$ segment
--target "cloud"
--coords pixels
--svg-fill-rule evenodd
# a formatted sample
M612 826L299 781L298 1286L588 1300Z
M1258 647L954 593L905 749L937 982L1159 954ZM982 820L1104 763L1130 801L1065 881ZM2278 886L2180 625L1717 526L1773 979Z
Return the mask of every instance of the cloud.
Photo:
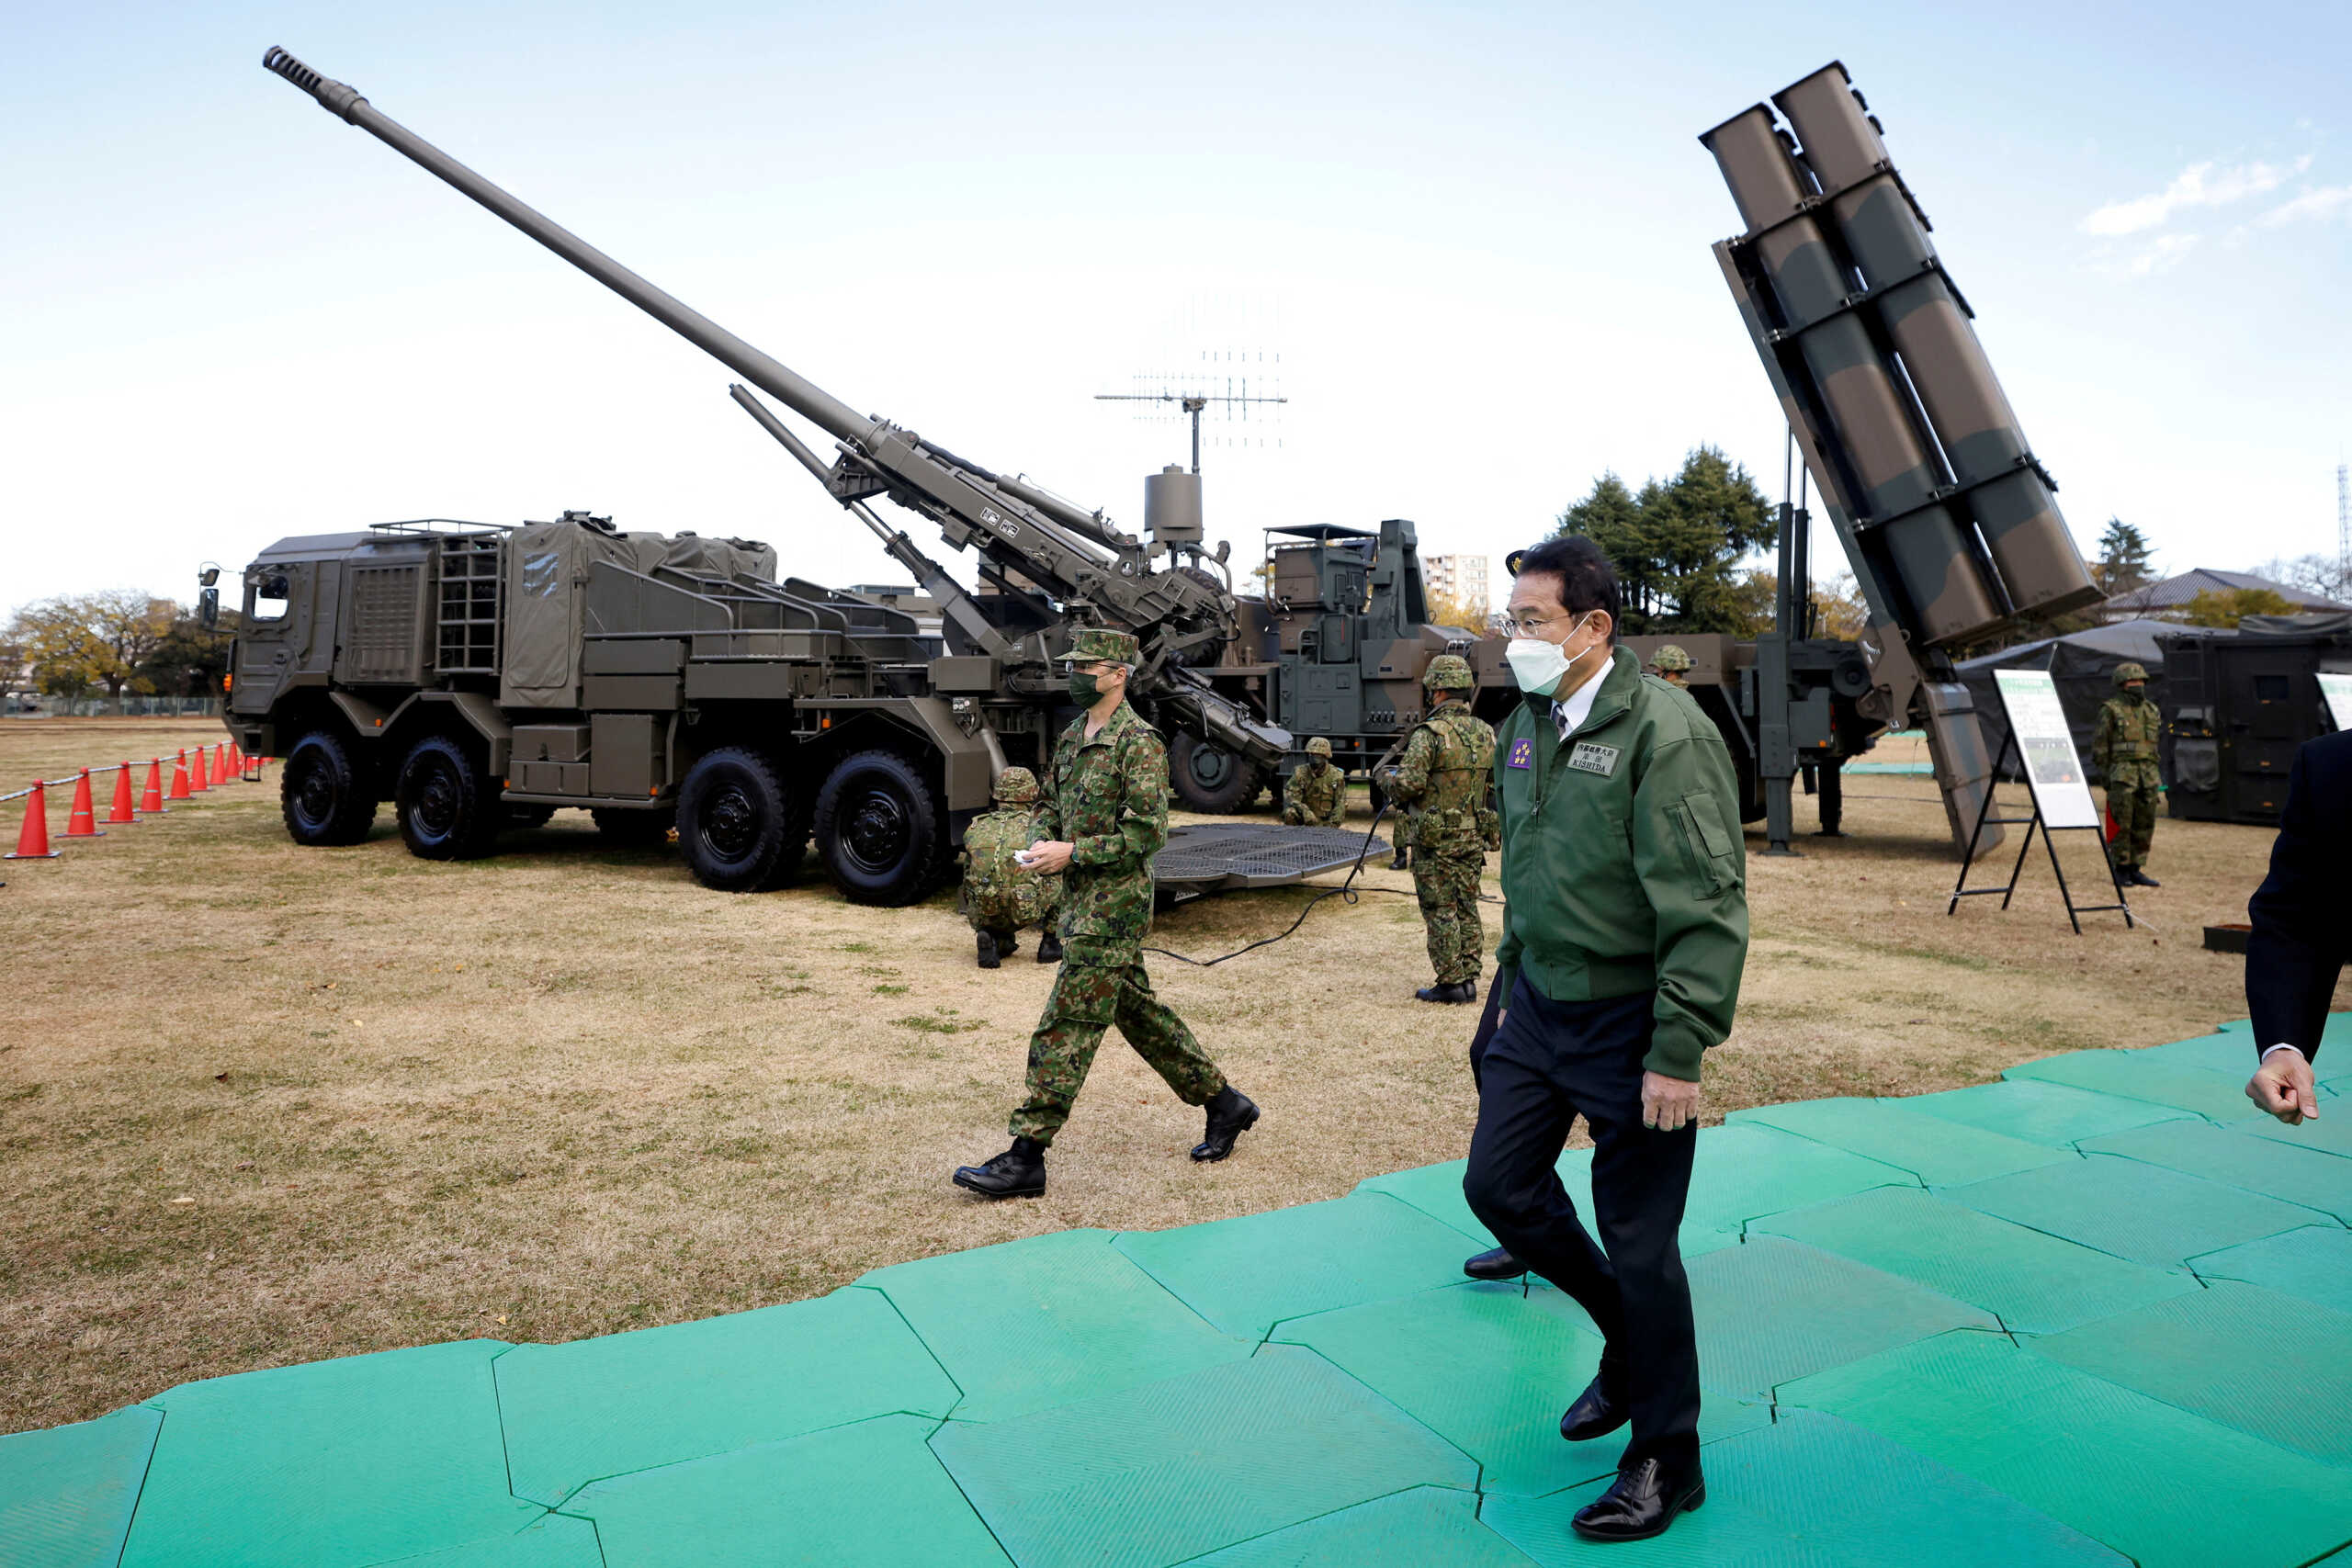
M2352 185L2308 188L2291 199L2262 215L2256 222L2264 227L2274 227L2306 219L2324 220L2352 209Z
M2086 233L2106 237L2131 235L2159 227L2182 209L2225 205L2271 191L2309 166L2312 158L2308 153L2286 167L2258 162L2225 166L2211 159L2188 165L2162 192L2102 206L2083 219L2079 226Z
M2118 253L2107 247L2089 263L2093 270L2104 276L2119 278L2144 278L2166 272L2176 265L2201 241L2198 234L2161 234Z

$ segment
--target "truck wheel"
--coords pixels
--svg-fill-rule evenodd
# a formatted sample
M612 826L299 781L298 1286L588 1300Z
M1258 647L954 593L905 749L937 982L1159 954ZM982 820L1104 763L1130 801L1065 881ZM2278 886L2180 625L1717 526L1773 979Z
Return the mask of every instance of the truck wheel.
M947 847L944 823L932 788L917 766L897 752L877 750L853 754L836 766L822 787L817 802L815 829L820 851L831 880L852 902L896 908L917 902L933 888L942 870Z
M1264 785L1264 778L1257 765L1191 732L1178 731L1170 747L1170 764L1171 789L1186 809L1204 814L1229 815L1246 808Z
M611 807L591 808L591 818L602 840L617 848L647 848L663 846L677 817L673 809L643 809Z
M322 728L304 734L290 750L281 772L281 810L289 836L298 843L311 848L360 843L370 830L379 802L362 769L357 765L345 739L334 730Z
M703 755L688 771L679 791L677 823L680 848L698 882L724 892L754 892L784 886L798 875L808 844L808 819L767 758L747 748L723 747Z
M496 789L465 746L445 736L428 735L415 743L402 765L395 795L396 812L402 837L411 853L420 858L447 861L477 857L489 852L506 812Z

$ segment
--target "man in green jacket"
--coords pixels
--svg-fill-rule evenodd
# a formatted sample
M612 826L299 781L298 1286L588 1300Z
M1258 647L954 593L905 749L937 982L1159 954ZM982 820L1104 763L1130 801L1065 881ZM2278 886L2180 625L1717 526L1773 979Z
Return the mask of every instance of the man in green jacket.
M1687 694L1651 675L1613 642L1619 598L1611 564L1589 538L1551 539L1521 557L1508 612L1514 635L1506 653L1524 699L1499 729L1494 775L1503 826L1504 933L1496 957L1507 1002L1479 1068L1480 1108L1464 1184L1470 1207L1512 1256L1580 1303L1606 1340L1598 1374L1562 1416L1563 1438L1590 1441L1631 1422L1616 1483L1572 1520L1579 1534L1604 1541L1656 1536L1705 1499L1698 1450L1700 1383L1690 1295L1678 1245L1696 1142L1702 1055L1729 1033L1747 942L1737 780L1720 734ZM1554 1167L1579 1115L1596 1143L1591 1179L1598 1244L1578 1215Z
M955 1184L990 1199L1038 1195L1046 1190L1045 1153L1069 1113L1106 1029L1113 1023L1185 1104L1206 1107L1204 1139L1190 1152L1194 1161L1222 1161L1260 1115L1259 1107L1230 1085L1180 1018L1155 996L1144 969L1141 947L1155 907L1151 861L1167 840L1169 779L1166 748L1159 733L1125 703L1126 683L1137 664L1137 640L1125 631L1088 627L1076 637L1069 658L1070 699L1086 711L1059 737L1023 868L1043 875L1061 874L1061 966L1028 1052L1026 1098L1011 1117L1012 1146L980 1166L957 1168Z

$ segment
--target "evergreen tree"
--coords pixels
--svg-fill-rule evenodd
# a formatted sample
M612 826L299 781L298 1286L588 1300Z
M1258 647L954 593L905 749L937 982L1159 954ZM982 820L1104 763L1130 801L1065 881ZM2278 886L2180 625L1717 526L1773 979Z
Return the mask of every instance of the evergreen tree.
M1587 536L1609 557L1618 574L1623 609L1622 630L1630 635L1682 632L1755 636L1758 609L1769 621L1770 599L1757 592L1755 572L1742 563L1776 538L1777 515L1743 466L1735 465L1716 447L1702 446L1693 450L1672 479L1646 480L1636 495L1614 472L1603 473L1588 495L1560 514L1555 536Z
M2099 557L2090 569L2096 584L2110 596L2127 593L2150 582L2154 577L2153 549L2140 529L2110 516L2099 539Z

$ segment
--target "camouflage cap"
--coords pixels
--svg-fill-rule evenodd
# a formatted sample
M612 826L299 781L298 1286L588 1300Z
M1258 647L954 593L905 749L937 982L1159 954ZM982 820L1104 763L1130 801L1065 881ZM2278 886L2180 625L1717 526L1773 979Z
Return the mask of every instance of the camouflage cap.
M1456 654L1442 654L1431 660L1424 673L1423 683L1429 689L1466 690L1473 688L1475 682L1467 660Z
M1066 659L1074 663L1111 662L1130 665L1137 663L1138 645L1134 634L1110 628L1088 627L1080 631Z
M1687 651L1678 645L1667 644L1657 649L1652 660L1654 667L1662 671L1681 671L1692 668L1692 660Z
M2117 666L2112 676L2114 683L2119 686L2133 681L2144 682L2148 678L2147 672L2143 666L2134 661L2125 661Z
M1328 760L1332 756L1332 746L1328 738L1318 736L1310 739L1306 744L1305 750L1309 754Z
M1010 766L996 775L993 786L993 798L1001 803L1023 804L1034 802L1039 797L1039 787L1033 773L1024 766Z

